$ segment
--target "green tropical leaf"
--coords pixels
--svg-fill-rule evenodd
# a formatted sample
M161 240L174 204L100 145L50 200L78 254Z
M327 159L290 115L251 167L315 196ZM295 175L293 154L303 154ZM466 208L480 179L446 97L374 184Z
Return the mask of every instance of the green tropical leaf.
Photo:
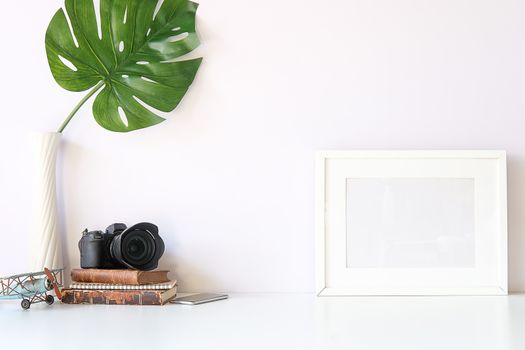
M200 44L195 29L195 16L198 4L185 0L100 0L100 9L96 9L92 0L65 0L65 10L58 10L48 26L45 42L48 61L52 74L60 86L71 91L83 91L92 89L82 103L103 87L93 103L93 114L97 122L106 129L119 132L126 132L151 126L160 123L163 119L145 106L165 112L170 112L178 105L193 81L201 62L202 58L179 61L174 60L190 52ZM75 109L66 122L73 116Z

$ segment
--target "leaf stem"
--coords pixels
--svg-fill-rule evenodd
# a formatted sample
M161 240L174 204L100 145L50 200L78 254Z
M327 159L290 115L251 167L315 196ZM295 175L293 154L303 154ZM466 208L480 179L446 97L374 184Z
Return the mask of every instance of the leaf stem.
M62 133L73 117L76 113L87 100L94 94L105 84L104 80L102 80L96 85L89 92L74 108L68 116L64 121L58 130L58 133Z

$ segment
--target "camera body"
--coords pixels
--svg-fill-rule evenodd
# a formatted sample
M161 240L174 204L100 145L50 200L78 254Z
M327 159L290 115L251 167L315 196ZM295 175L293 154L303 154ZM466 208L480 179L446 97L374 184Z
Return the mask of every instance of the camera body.
M150 223L140 223L128 228L125 224L119 223L111 224L105 231L91 231L85 230L79 242L79 246L82 268L117 269L127 268L147 271L155 269L158 265L158 261L164 252L164 243L158 232L158 227Z

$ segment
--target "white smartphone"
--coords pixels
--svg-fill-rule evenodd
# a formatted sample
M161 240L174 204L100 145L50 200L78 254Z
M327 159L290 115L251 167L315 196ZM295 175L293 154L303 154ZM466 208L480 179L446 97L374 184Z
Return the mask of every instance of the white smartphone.
M225 299L229 298L227 294L202 293L200 294L195 294L187 296L181 297L176 298L171 301L171 303L188 305L194 305L201 304Z

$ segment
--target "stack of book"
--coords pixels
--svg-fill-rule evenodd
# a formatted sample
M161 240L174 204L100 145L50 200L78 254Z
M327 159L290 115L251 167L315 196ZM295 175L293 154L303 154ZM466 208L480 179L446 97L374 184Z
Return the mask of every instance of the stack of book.
M168 302L176 296L177 288L176 281L170 281L168 278L168 271L148 271L126 270L88 269L74 269L71 273L72 283L69 288L62 291L62 297L61 301L67 304L109 304L132 305L162 305Z

